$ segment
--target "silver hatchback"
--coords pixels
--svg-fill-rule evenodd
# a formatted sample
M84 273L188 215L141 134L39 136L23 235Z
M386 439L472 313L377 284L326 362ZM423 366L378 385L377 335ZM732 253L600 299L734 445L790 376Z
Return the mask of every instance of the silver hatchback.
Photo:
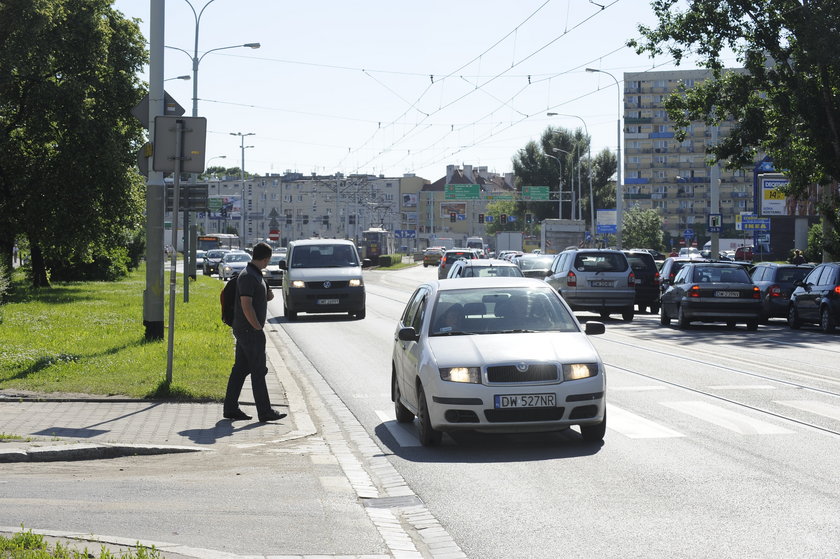
M626 257L621 251L606 249L569 249L557 255L551 265L550 274L545 280L556 289L573 310L599 313L603 319L614 313L620 313L624 321L631 321L634 317L635 275Z

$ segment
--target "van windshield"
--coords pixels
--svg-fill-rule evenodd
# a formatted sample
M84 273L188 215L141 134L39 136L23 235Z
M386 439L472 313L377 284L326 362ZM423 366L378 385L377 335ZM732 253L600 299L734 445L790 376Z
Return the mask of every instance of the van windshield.
M295 247L292 255L291 268L319 268L336 267L359 266L359 262L355 252L351 246L345 245L324 244L322 245L310 245Z

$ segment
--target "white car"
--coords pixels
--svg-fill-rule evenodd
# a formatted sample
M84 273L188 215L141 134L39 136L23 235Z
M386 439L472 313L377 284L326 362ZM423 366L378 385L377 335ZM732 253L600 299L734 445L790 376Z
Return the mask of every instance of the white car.
M420 442L426 446L440 444L443 432L461 430L524 432L562 430L577 424L584 440L594 442L603 440L606 426L604 365L587 335L604 333L604 323L588 321L583 328L558 293L543 281L531 278L497 277L485 278L436 280L419 286L411 297L397 325L392 356L391 394L398 423L410 423L417 417Z
M225 254L218 266L220 280L226 281L237 276L247 265L251 259L251 255L243 251L236 251Z

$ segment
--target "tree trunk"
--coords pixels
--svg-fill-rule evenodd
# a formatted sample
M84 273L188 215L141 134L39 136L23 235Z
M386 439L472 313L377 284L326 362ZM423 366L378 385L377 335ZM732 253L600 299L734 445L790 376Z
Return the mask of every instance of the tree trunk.
M37 288L44 287L50 287L50 284L48 280L42 251L39 244L30 236L29 238L30 242L31 272L32 285Z

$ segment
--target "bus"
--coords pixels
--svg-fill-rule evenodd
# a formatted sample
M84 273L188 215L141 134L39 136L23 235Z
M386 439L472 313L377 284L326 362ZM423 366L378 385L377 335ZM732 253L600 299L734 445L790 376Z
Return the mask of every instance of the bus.
M197 250L209 250L222 248L227 249L241 248L240 240L238 235L225 233L217 233L213 234L198 235L196 246Z
M378 264L379 256L394 253L394 238L392 233L382 228L371 228L362 232L361 251L361 258L370 260L373 265Z

